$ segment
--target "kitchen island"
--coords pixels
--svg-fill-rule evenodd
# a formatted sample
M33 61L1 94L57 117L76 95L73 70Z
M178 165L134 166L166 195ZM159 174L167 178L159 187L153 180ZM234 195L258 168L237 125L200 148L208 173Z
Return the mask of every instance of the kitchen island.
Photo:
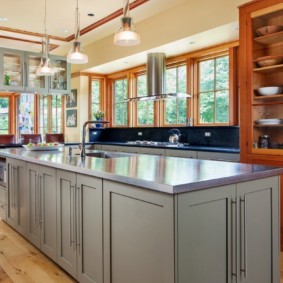
M220 282L279 283L279 175L283 173L283 169L266 166L159 156L122 154L106 158L68 156L67 151L37 152L17 148L0 150L0 155L7 158L8 172L8 190L7 199L8 209L7 222L61 266L80 282L113 283L155 283Z

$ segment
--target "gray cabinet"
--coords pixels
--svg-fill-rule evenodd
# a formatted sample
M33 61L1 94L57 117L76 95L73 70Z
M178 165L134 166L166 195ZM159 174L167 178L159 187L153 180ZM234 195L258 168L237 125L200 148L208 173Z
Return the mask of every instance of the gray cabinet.
M165 149L161 148L150 148L142 147L140 153L142 154L157 155L161 155L161 156L165 155Z
M57 221L58 253L58 264L81 283L103 283L103 278L102 233L102 180L98 178L90 177L74 173L61 170L57 170Z
M4 90L24 92L22 91L32 92L60 94L65 94L70 92L70 85L71 75L70 64L68 64L65 57L50 55L50 59L55 72L54 76L49 77L36 75L36 71L41 59L41 53L35 53L3 48L0 48L0 89Z
M212 282L223 283L231 282L248 283L279 283L279 189L278 176L269 178L206 190L178 195L177 261L178 265L177 269L178 283L192 282L197 283L208 283Z
M15 159L8 158L6 159L7 169L7 204L7 223L15 229L24 236L26 236L27 228L27 199L26 176L26 163L23 161Z
M7 220L7 211L6 207L7 209L6 193L6 187L4 187L0 185L0 219L1 219L5 221Z
M168 156L176 157L191 158L197 158L197 153L196 151L186 150L179 150L169 149L165 149L165 155Z
M215 160L222 161L239 162L240 158L239 154L230 153L216 152L211 152L199 151L198 154L198 159Z
M106 180L103 187L104 199L104 273L104 283L111 283L170 283L174 283L174 235L173 212L174 208L173 197L170 195L147 191L143 189Z
M55 261L57 260L56 221L56 170L53 168L39 165L31 163L27 163L27 175L28 209L28 229L27 238L36 246L40 249L48 256Z

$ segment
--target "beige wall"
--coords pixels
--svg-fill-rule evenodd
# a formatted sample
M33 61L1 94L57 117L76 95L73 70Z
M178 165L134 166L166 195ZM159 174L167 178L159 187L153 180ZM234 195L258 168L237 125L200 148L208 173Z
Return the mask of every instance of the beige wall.
M77 142L81 141L82 126L85 121L88 120L88 77L84 76L80 76L82 77L77 77L72 79L71 84L71 89L77 89L77 109L77 127L65 127L65 132L66 140L69 142ZM76 108L71 108L74 109Z

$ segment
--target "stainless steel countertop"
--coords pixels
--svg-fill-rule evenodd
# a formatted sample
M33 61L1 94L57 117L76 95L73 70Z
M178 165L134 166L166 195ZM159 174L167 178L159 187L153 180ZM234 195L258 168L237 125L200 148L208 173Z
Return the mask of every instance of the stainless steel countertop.
M62 150L48 151L29 151L22 148L0 149L0 156L14 158L39 164L70 171L133 185L147 189L171 194L175 194L240 182L282 174L283 174L283 168L279 168L270 166L256 165L228 162L168 157L129 154L128 156L118 158L108 159L89 157L82 158L76 155L72 156L68 156L68 147Z

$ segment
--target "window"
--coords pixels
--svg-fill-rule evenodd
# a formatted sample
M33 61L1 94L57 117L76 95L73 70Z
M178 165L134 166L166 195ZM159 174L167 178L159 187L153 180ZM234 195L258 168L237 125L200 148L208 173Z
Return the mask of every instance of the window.
M34 114L35 116L34 109L34 103L35 95L33 94L27 93L23 93L19 96L18 101L18 126L17 124L18 129L18 133L17 134L19 138L22 134L35 133L34 122Z
M153 125L154 123L154 102L152 101L138 101L137 104L137 123L139 126L148 125ZM143 96L147 96L147 79L146 75L138 75L137 78L137 96L139 97Z
M198 124L229 124L229 55L223 55L217 57L199 61L198 64L198 111L199 111L198 118Z
M63 105L62 101L63 97L59 95L41 95L39 98L39 133L44 137L46 133L62 133L63 131L63 126L62 128L63 121L62 117L63 117L62 105Z
M99 80L92 79L91 82L91 89L90 106L90 119L94 119L93 114L99 110L101 110L101 81Z
M52 108L51 117L51 131L48 133L61 133L63 132L62 125L62 97L57 95L52 95L51 98L51 110Z
M165 100L165 124L185 124L187 115L187 98L179 98L173 99ZM186 93L187 78L186 65L181 65L183 66L178 66L173 68L167 69L166 74L166 93Z
M8 134L9 132L9 98L7 97L0 97L0 134Z
M117 126L127 126L128 122L128 103L126 100L128 97L128 83L127 79L122 79L114 81L113 110L113 124Z

